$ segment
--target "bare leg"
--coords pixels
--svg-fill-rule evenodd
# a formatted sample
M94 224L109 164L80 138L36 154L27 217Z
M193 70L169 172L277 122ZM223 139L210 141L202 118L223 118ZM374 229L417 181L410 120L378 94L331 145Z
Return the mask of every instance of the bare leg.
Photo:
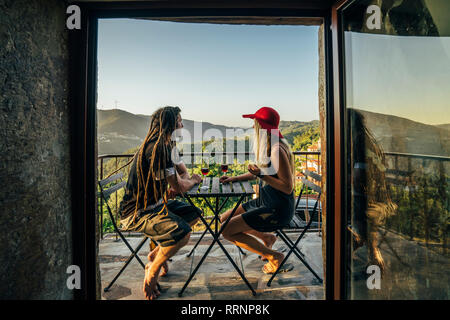
M253 229L248 230L244 233L252 235L260 239L264 242L264 245L270 249L271 249L273 245L276 241L276 236L271 233L260 232ZM228 218L232 211L232 208L221 215L220 216L220 223L224 223ZM234 217L235 217L239 216L245 212L241 204L236 210L233 216Z
M231 209L229 210L228 210L219 216L219 219L221 223L224 223L228 218L232 212L233 210ZM243 205L239 205L239 206L236 210L233 216L237 216L243 214L245 212L242 206Z
M247 225L241 216L237 216L232 218L227 226L223 232L223 236L228 240L232 242L236 245L240 247L255 253L265 258L270 262L264 267L270 271L275 271L278 267L284 258L284 254L273 250L269 248L253 237L247 234L248 231L253 229Z
M385 269L385 265L378 243L379 224L378 222L380 218L384 213L385 209L384 205L376 203L369 206L366 214L367 216L367 243L369 258L369 263L378 265L383 276Z
M145 270L145 275L143 285L143 289L145 296L147 300L154 300L161 294L157 288L157 283L159 274L162 267L167 261L171 257L181 248L187 244L190 237L190 232L183 239L178 242L173 246L165 247L159 247L158 251L155 256L153 262L147 263Z
M148 257L148 261L153 262L159 251L160 247L159 244L154 250L149 253ZM165 261L162 266L161 269L159 276L163 277L166 276L169 270L168 263L169 262Z
M249 234L257 237L263 241L265 246L269 248L270 249L272 249L273 245L276 241L276 236L271 233L267 233L261 232L254 230L250 230L244 233ZM265 257L261 256L260 257L262 261L267 261L267 259Z
M163 277L166 276L169 270L168 263L168 261L165 261L162 266L161 269L159 276ZM160 246L158 245L155 249L150 252L148 256L148 261L153 262L158 252L159 252ZM189 225L192 227L198 222L199 218L198 218L189 223Z
M380 250L378 246L378 232L376 231L371 230L368 234L368 246L369 260L369 264L375 264L379 266L380 268L381 273L383 276L385 269L385 264Z

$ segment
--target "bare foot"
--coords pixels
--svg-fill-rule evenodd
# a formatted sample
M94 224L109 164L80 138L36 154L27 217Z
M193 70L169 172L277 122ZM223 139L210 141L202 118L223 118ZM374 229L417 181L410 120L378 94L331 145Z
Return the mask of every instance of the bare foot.
M159 290L157 289L157 285L158 275L151 272L151 263L148 263L145 268L145 275L143 285L143 291L146 299L149 300L155 300L160 294Z
M273 245L276 241L276 236L272 234L268 234L266 238L263 241L266 247L269 247L267 248L271 249ZM263 261L267 261L267 258L260 256L261 260Z
M169 271L168 262L164 262L161 268L160 274L159 276L163 277L167 275L168 271ZM152 251L148 254L148 261L153 262L159 250L159 246Z
M384 275L385 267L384 259L383 258L379 249L377 248L375 248L371 251L373 252L369 254L370 258L369 259L369 263L373 265L374 264L379 266L381 273L382 277Z
M283 260L284 258L284 254L282 253L277 252L272 256L268 256L267 258L269 262L265 265L263 267L263 271L266 273L271 273L275 272Z

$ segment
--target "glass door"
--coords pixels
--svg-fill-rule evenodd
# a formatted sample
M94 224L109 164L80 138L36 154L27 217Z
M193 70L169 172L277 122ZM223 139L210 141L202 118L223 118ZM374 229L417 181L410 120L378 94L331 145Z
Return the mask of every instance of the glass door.
M450 299L450 252L448 248L450 235L449 191L450 159L450 0L360 0L350 2L341 12L343 39L345 129L346 178L345 243L345 286L347 299Z

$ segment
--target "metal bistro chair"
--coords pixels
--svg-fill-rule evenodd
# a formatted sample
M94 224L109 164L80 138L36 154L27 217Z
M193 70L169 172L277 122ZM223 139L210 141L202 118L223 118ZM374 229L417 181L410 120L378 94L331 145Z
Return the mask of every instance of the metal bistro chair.
M322 192L320 187L304 177L301 178L303 185L295 206L294 216L289 225L276 231L277 236L289 247L289 251L277 269L268 281L267 286L270 286L273 280L293 252L297 257L316 278L320 283L324 283L320 276L316 273L306 261L303 253L296 247L313 222L315 216L318 211L318 206L320 201L320 197ZM297 209L303 193L306 189L310 189L318 193L317 199L314 205L311 216L306 208L304 212L307 222L302 221L300 216L301 210ZM286 230L293 229L299 229L303 229L300 235L294 243L285 232ZM318 181L321 181L321 176L315 173L305 170L304 175Z
M139 257L138 253L147 240L149 238L145 235L141 241L134 250L129 243L123 235L121 231L118 227L108 202L109 197L115 192L125 187L126 185L126 181L122 181L108 187L104 187L114 182L123 178L123 173L119 173L102 180L98 181L99 191L100 189L100 195L103 199L106 204L109 215L113 225L114 229L125 244L131 252L131 254L126 261L120 270L113 279L108 286L104 288L104 292L107 292L119 277L126 268L133 258L136 258L145 271L145 265ZM158 244L152 239L150 239L156 246ZM157 284L159 291L160 289L159 283Z

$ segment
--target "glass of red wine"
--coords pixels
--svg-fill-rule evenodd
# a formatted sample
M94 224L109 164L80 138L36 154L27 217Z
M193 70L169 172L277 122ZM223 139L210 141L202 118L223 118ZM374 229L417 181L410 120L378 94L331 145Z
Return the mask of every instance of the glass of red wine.
M201 172L204 176L208 175L209 171L209 164L208 162L204 160L202 164Z
M228 164L221 164L221 171L225 174L227 173L228 169Z
M201 169L201 173L205 176L209 173L209 167L202 167Z

